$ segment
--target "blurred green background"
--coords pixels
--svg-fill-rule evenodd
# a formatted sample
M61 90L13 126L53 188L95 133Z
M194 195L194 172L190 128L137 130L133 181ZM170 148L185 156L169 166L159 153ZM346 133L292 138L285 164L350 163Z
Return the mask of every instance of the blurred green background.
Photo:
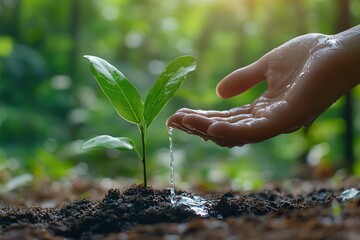
M264 83L233 99L221 100L215 95L215 87L219 80L232 71L253 62L267 52L294 37L311 32L332 34L360 23L360 0L310 0L80 0L0 0L0 171L1 181L29 172L37 178L54 179L73 177L100 178L105 177L141 182L142 174L141 164L133 152L104 151L80 152L82 141L101 134L135 137L139 135L136 128L122 120L116 113L100 89L90 72L88 61L82 57L86 54L95 55L105 59L122 71L139 89L143 97L164 66L177 56L190 54L196 57L198 65L196 71L191 73L182 87L150 128L148 148L149 154L148 170L150 185L169 186L169 144L165 120L180 107L207 109L226 109L251 102L258 97L266 87ZM260 187L269 180L282 180L290 177L319 178L330 176L341 167L360 175L360 90L357 86L347 98L339 100L310 127L260 143L232 149L226 149L178 131L174 131L176 185L181 187L196 186L218 189L225 187L236 189L250 189Z

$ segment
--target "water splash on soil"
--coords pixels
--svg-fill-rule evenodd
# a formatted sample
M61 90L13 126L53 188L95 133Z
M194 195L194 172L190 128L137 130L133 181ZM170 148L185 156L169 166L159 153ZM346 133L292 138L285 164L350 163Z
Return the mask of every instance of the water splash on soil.
M340 194L340 197L341 201L347 201L351 200L358 199L360 198L360 191L359 191L354 188L350 188L352 189L348 189L344 191Z
M198 196L194 196L192 195L188 196L184 195L180 195L178 198L178 201L176 202L176 206L183 207L186 209L188 209L194 211L195 213L196 214L202 217L207 217L210 215L206 206L208 202L207 200Z

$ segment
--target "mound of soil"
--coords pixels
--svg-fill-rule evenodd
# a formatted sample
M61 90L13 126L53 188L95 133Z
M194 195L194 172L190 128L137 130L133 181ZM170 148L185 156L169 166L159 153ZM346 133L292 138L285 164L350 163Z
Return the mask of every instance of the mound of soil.
M170 201L170 191L166 189L145 188L141 185L134 185L122 192L116 189L109 190L104 198L98 201L82 200L67 204L60 208L32 207L0 207L0 225L1 239L150 239L287 239L291 238L300 239L359 239L360 233L360 199L355 199L351 201L342 202L339 197L343 189L333 190L324 188L301 195L296 196L276 188L259 192L252 192L248 193L231 191L220 194L208 194L202 198L202 207L206 215L200 215L189 205L179 203L174 206ZM194 199L193 194L178 191L177 195L189 199Z

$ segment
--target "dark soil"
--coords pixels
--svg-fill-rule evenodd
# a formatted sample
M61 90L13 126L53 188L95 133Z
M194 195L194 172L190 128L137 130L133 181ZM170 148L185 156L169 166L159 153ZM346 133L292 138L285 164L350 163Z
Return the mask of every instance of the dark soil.
M356 199L351 201L341 202L339 196L344 187L337 190L322 188L298 195L291 194L276 187L258 192L235 192L231 191L219 194L204 194L205 206L209 216L201 217L184 205L171 206L169 198L169 189L144 188L140 185L135 185L122 192L116 189L108 191L105 197L98 201L86 199L67 204L61 207L48 208L44 207L0 207L0 239L148 239L292 239L360 239L360 200ZM192 197L190 193L178 191L178 195Z

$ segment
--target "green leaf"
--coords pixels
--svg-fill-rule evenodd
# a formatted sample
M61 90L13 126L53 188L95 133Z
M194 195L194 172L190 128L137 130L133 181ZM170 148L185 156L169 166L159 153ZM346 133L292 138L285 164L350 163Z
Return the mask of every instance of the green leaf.
M191 56L182 56L174 60L166 67L157 80L149 92L145 101L144 110L144 118L148 127L168 102L174 95L176 91L183 83L185 79L187 74L195 69L196 65L195 58Z
M112 104L115 109L119 115L127 121L132 123L139 124L143 122L143 115L144 105L142 101L139 93L135 86L119 71L113 66L106 61L100 58L93 56L87 55L83 57L89 58L91 70L101 88Z
M93 138L85 142L81 147L82 150L97 149L106 148L122 150L130 150L134 149L134 145L133 141L129 138L123 137L114 137L107 135L102 135Z

